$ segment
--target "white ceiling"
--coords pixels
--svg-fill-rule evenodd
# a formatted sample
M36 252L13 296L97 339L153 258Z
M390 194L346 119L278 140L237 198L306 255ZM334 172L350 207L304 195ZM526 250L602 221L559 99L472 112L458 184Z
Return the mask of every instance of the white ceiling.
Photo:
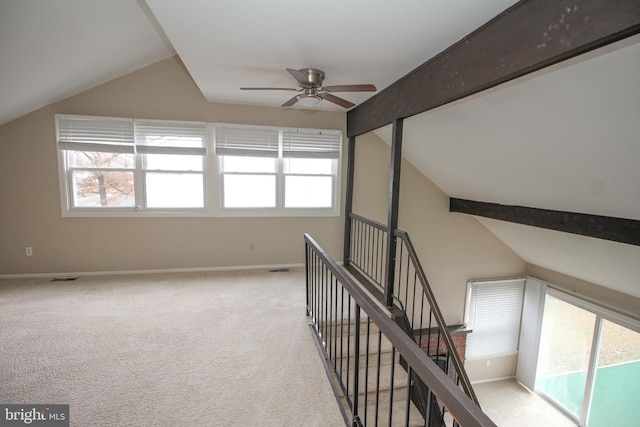
M175 54L173 48L165 39L148 9L134 0L0 0L0 125L37 109L156 62Z
M637 76L640 69L640 35L624 40L493 89L405 120L403 131L403 152L405 157L450 197L505 204L640 220L640 80ZM527 262L640 297L640 247L487 219L477 218ZM391 142L391 128L387 126L375 132L386 141Z
M234 1L172 0L0 0L0 125L34 110L173 55L177 54L208 101L278 106L291 97L290 91L249 92L238 90L243 86L297 87L285 68L320 68L326 72L326 85L373 83L381 90L516 2L512 0L456 1L446 0L326 0L318 5L289 0L238 0ZM634 167L640 156L640 80L636 76L640 66L640 41L636 38L461 101L405 120L405 156L450 197L640 219L640 168ZM638 247L539 230L487 220L481 222L529 262L640 297ZM357 104L372 95L368 93L345 93L339 95ZM341 110L326 101L319 108Z
M480 2L441 0L420 1L410 0L325 0L318 4L289 0L267 1L261 0L223 1L180 0L146 0L205 97L210 101L277 106L291 98L292 93L281 91L242 92L239 87L299 87L284 68L319 68L326 73L325 85L372 83L382 89L489 20L512 4L516 0L484 0ZM357 104L370 97L371 93L344 93L339 96ZM320 108L335 110L343 109L325 101Z

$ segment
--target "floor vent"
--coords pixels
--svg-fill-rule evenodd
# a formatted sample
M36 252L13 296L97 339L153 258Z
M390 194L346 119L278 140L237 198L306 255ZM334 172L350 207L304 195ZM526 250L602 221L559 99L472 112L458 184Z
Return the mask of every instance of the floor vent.
M78 279L78 277L72 276L68 276L64 277L56 277L50 280L50 282L65 281L73 281L77 279Z
M288 268L271 268L267 271L272 272L287 272L291 270Z

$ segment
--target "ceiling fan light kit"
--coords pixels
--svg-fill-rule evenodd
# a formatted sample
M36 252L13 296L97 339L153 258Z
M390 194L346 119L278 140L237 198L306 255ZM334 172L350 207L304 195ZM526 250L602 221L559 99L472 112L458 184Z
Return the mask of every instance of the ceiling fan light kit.
M321 96L315 95L308 95L304 94L306 95L298 95L297 98L299 104L305 107L314 107L318 105L322 100Z
M281 107L290 107L297 103L305 107L316 107L323 99L345 108L350 108L356 105L349 101L331 94L337 92L374 92L377 90L375 86L371 84L323 86L325 74L322 70L311 68L304 68L299 70L287 68L287 71L295 78L299 85L298 89L291 88L261 87L242 87L241 90L285 90L302 92L285 102Z

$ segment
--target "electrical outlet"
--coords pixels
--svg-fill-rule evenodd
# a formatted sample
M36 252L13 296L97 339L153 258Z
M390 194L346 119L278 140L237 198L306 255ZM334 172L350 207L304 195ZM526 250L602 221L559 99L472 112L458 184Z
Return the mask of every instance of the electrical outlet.
M33 251L32 247L25 247L25 252L26 256L33 256Z

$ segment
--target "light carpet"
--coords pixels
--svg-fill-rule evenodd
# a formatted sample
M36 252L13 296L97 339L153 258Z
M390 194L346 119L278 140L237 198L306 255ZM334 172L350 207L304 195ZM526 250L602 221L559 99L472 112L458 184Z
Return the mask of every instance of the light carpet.
M71 426L344 426L343 420L309 329L305 309L304 270L294 269L289 272L246 271L87 277L69 282L50 282L46 279L22 279L0 280L0 403L37 404L69 404Z

